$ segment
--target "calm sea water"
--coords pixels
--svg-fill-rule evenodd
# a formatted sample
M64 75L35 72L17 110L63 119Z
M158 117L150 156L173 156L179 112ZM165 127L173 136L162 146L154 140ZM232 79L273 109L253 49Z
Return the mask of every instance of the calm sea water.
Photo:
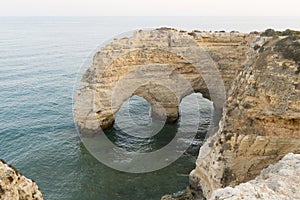
M106 200L159 199L163 194L175 192L184 189L188 182L188 174L194 166L195 157L185 155L168 167L151 173L141 174L130 174L116 171L105 166L92 157L82 144L77 135L72 116L72 94L77 72L81 65L102 42L120 33L136 29L166 26L191 30L195 29L210 30L238 30L242 31L263 30L270 27L281 29L289 28L300 29L300 18L291 17L281 18L274 18L194 17L170 17L166 18L154 17L105 17L83 18L75 17L67 18L29 17L25 18L15 17L1 17L0 22L0 157L15 166L25 175L35 180L38 184L45 198L52 200L68 199L72 200L97 199ZM106 133L118 146L125 146L134 150L142 147L146 150L158 148L172 137L174 127L166 127L165 132L169 135L161 137L149 143L124 136L117 126ZM204 134L209 122L211 103L200 98L199 102L202 119L200 123L199 132ZM133 102L131 110L137 119L145 117L140 114L141 106L137 106ZM138 105L142 100L137 98L132 100ZM196 105L186 105L191 108ZM122 115L122 110L117 114ZM131 131L135 131L133 125Z

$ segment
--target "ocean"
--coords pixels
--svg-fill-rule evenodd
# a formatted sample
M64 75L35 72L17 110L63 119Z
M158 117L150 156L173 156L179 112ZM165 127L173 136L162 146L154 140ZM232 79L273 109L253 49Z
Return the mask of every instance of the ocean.
M45 199L54 200L126 200L141 199L150 200L159 199L162 195L183 190L188 184L188 174L195 166L195 155L185 154L172 164L160 170L143 174L134 174L116 171L102 164L91 155L84 146L78 136L73 119L72 106L73 87L77 79L78 72L83 64L90 61L94 53L102 43L121 33L144 28L173 27L178 29L193 30L223 30L228 31L237 30L242 32L257 31L262 31L268 28L283 30L287 28L300 30L300 17L0 17L0 157L15 167L26 176L36 181ZM133 151L142 149L146 151L158 149L169 141L177 133L173 130L178 124L166 126L157 138L149 141L126 137L116 126L108 131L107 135L116 145L128 148ZM202 117L199 123L198 139L204 138L209 122L212 104L198 95L199 107L186 103L180 109L198 109ZM146 113L140 111L149 109L149 105L141 99L134 97L131 102L131 113L138 119L144 119ZM127 124L132 132L136 131L133 125ZM118 116L124 114L120 109Z

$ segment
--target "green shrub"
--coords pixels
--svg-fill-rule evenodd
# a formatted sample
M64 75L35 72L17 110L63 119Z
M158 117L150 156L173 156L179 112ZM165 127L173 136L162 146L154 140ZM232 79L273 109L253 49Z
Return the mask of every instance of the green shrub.
M290 29L287 29L280 34L283 36L292 36L299 37L300 32L299 31L295 31Z
M274 29L268 29L264 31L261 35L261 36L272 37L279 35L277 33Z
M261 36L272 37L287 36L291 36L299 38L300 32L298 31L293 30L289 29L287 29L284 31L276 31L273 29L268 29L264 31L261 35Z
M294 61L295 61L298 66L299 66L300 62L300 44L298 40L298 37L294 36L289 36L285 38L280 40L275 44L275 48L274 50L281 53L282 54L284 58L293 60ZM299 67L298 68L296 72L297 73L299 73Z

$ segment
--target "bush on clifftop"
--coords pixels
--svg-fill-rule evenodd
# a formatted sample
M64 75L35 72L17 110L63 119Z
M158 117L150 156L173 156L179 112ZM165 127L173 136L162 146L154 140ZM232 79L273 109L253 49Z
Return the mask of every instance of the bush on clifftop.
M280 40L276 43L275 48L274 50L281 53L284 57L284 58L293 60L294 61L295 61L298 66L298 68L296 72L297 74L300 73L300 46L299 37L294 35L293 36L289 36L285 38Z
M290 30L292 29L287 29L284 31L276 31L273 29L268 29L264 31L261 35L261 36L270 37L286 36L288 36L299 37L300 35L300 31Z

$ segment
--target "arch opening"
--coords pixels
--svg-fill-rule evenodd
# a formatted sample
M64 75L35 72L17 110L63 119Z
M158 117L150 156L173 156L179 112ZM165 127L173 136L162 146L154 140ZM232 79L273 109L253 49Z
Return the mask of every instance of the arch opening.
M133 96L124 101L122 105L118 111L115 115L115 119L114 128L117 130L125 132L129 135L136 137L143 138L149 138L155 135L163 128L165 123L165 119L159 118L153 116L152 105L146 99L142 97L137 95L133 95Z
M151 112L151 104L144 98L137 95L134 95L125 101L115 115L115 123L112 128L105 131L105 133L110 140L116 145L129 151L149 152L157 150L168 144L176 135L180 128L188 127L190 122L192 125L196 120L198 124L197 132L194 138L183 139L178 142L178 145L189 143L191 145L186 151L189 155L196 156L208 132L208 130L212 124L212 116L214 113L214 107L212 102L206 98L200 93L192 93L182 98L179 107L179 116L177 121L173 123L165 123L164 121L160 121L152 117ZM183 118L189 120L184 122Z
M128 151L137 152L151 152L159 149L163 147L169 143L175 136L178 128L176 124L166 124L165 121L152 115L152 106L146 99L142 97L137 95L133 95L133 96L124 101L122 105L115 115L115 122L113 126L109 129L105 130L106 135L115 145Z
M189 94L184 97L183 97L179 105L179 121L181 120L181 116L183 112L187 113L189 117L190 118L194 118L199 116L199 124L196 136L195 137L195 146L200 140L203 141L207 136L207 132L208 134L209 129L213 128L214 125L213 120L214 116L213 116L215 112L214 103L210 100L202 95L202 93L197 92ZM196 110L200 113L197 115L193 112L191 111ZM198 104L194 104L195 98L197 103Z

